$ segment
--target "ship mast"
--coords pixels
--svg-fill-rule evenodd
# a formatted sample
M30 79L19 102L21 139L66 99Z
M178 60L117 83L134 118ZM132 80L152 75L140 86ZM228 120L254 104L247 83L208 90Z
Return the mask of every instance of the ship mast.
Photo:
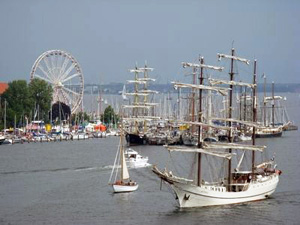
M199 107L198 122L201 123L202 121L202 89L199 89ZM201 153L198 153L198 174L197 185L200 186L201 180ZM198 128L198 148L202 148L203 145L202 140L202 134L201 130L202 128L200 125ZM202 85L203 85L203 67L200 68L199 84ZM200 59L200 63L201 65L204 64L204 59L202 56Z
M232 109L233 91L233 85L230 85L230 89L229 104L229 114L228 116L231 120L232 116ZM229 163L228 168L228 190L231 191L231 185L230 187L231 181L231 159L229 159L228 162ZM231 58L231 67L229 75L230 75L230 81L233 81L234 79L233 62L234 64L233 58ZM229 137L228 135L229 142L233 142L232 132L232 128L229 132ZM232 47L232 50L231 55L234 56L235 51ZM230 120L229 122L229 126L231 129L232 125L232 123ZM231 154L232 153L232 149L229 149L229 153Z
M254 61L254 66L253 83L253 94L252 98L253 108L253 123L255 124L257 120L257 107L256 90L256 65L257 61L255 59ZM252 151L252 179L254 178L254 174L255 160L255 151ZM252 145L255 146L255 140L256 130L255 126L253 126L252 139Z
M144 77L146 81L148 77L148 75L147 64L145 61L144 72ZM145 134L147 130L147 127L146 120L144 120L144 126L143 124L144 130L143 129L144 134ZM145 106L148 101L148 95L145 95L144 98L144 105L145 103ZM148 87L148 82L145 82L144 85L144 91L146 91ZM146 109L143 109L143 116L146 116Z
M266 78L265 74L263 74L264 80L264 97L263 101L264 109L264 126L266 126L266 100L265 102L266 94Z
M194 122L195 120L195 90L193 87L192 92L192 116L191 121ZM193 67L193 84L196 84L196 67ZM195 125L192 125L192 130L191 128L192 135L195 131Z
M226 58L231 59L231 65L229 74L230 76L230 82L229 109L228 115L229 119L232 119L232 112L233 94L233 85L234 75L233 66L234 60L240 61L246 63L248 66L250 61L249 60L238 57L235 56L235 50L233 47L231 50L231 55L227 55L218 53L217 55L219 58L220 61L222 57L223 58ZM231 159L229 159L228 162L228 191L231 191ZM230 143L231 142L232 144L233 140L232 129L231 129L230 129L228 137ZM230 120L228 124L230 128L231 128L232 124L232 123ZM230 147L229 152L230 153L232 153L232 149Z
M274 91L274 80L272 83L272 126L274 129L275 125L275 109L274 111L275 106Z
M132 104L137 105L138 105L139 99L139 95L135 94L137 95L134 95L134 103ZM138 80L138 72L139 74L138 68L136 63L134 74L135 72L135 80ZM136 81L134 84L134 93L138 93L138 85L139 85ZM138 116L138 108L134 108L133 111L133 116L136 117ZM133 127L135 127L134 132L137 133L138 133L138 122L136 121L134 121L135 126Z
M204 64L204 57L199 58L200 64L188 63L184 62L182 63L184 68L187 67L193 67L193 72L196 72L195 68L200 68L199 82L199 86L201 86L201 88L199 88L199 107L198 122L202 124L202 89L210 90L214 90L217 91L218 89L210 87L204 87L203 84L204 77L203 76L203 68L210 69L221 71L225 68L223 67L219 67L207 65ZM200 186L201 182L201 154L202 153L198 152L198 164L197 185ZM201 133L202 126L199 126L198 131L198 148L202 149L203 145L202 138L202 131ZM184 84L178 84L176 85L183 87L188 86ZM188 85L190 87L193 89L197 86L193 84L194 85Z

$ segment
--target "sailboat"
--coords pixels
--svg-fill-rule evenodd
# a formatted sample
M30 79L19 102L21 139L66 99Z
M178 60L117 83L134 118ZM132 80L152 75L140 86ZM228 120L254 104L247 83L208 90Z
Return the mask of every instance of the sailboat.
M195 180L178 176L167 170L168 169L161 170L154 166L152 170L159 178L169 184L173 191L180 207L183 208L233 204L258 200L267 198L275 191L279 181L280 170L276 169L274 158L256 164L255 156L255 152L263 152L267 146L259 146L255 145L255 131L259 126L256 122L256 112L257 108L256 93L256 61L254 61L254 75L252 88L253 100L253 123L249 125L249 122L239 121L239 123L252 126L252 145L237 144L233 142L233 122L232 113L233 85L242 84L233 80L234 76L233 67L234 61L240 61L249 64L249 60L235 56L235 50L232 49L232 55L218 54L219 59L226 58L231 60L230 78L229 85L229 100L228 117L226 120L228 126L219 126L206 124L202 122L202 116L198 116L198 121L192 123L199 127L198 140L198 147L166 146L167 150L171 152L193 153L195 156L195 160L197 167L195 175ZM211 181L204 180L203 172L213 169L210 167L202 169L203 165L203 158L207 159L208 157L219 158L223 159L225 164L219 168L222 169L226 163L227 173L226 175L226 168L223 176L218 176L218 178ZM229 143L205 143L202 139L203 128L212 126L216 129L227 131ZM177 87L193 87L199 89L199 111L198 115L202 115L202 94L203 90L208 90L208 87L217 92L225 94L223 90L219 87L210 87L203 84L203 75L201 71L200 85L176 84ZM251 152L251 171L242 164L245 160L247 152ZM232 159L238 156L237 152L241 155L235 168L233 169ZM205 67L205 64L200 63L198 67Z
M124 83L123 88L123 90L121 92L122 99L125 101L128 101L128 99L126 95L126 86Z
M115 193L127 192L131 192L137 190L138 188L138 184L134 181L131 180L130 177L126 162L123 139L124 139L124 132L121 126L120 133L120 141L113 168L110 177L109 182L112 186ZM120 167L120 171L119 173L119 169ZM114 180L113 182L111 181Z
M256 138L262 138L277 137L281 137L282 135L284 125L280 125L278 127L275 123L275 102L279 100L284 99L280 96L275 96L274 93L274 82L272 82L272 96L266 96L266 77L264 74L264 89L263 108L263 121L264 127L261 128L257 130L256 134ZM271 123L267 124L267 111L266 113L267 103L271 102L271 109L272 119Z

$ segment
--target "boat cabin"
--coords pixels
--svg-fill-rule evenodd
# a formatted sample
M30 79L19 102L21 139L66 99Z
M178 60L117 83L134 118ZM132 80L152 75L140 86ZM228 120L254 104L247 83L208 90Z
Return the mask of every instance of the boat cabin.
M233 172L232 175L231 186L231 190L232 192L236 192L245 191L247 189L249 182L250 184L252 173L252 171L239 171L237 172Z

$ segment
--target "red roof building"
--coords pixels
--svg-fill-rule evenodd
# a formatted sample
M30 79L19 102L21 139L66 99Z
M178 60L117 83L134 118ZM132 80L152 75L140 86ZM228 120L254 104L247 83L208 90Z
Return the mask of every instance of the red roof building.
M0 81L0 95L4 93L8 88L8 84L6 83L1 83Z

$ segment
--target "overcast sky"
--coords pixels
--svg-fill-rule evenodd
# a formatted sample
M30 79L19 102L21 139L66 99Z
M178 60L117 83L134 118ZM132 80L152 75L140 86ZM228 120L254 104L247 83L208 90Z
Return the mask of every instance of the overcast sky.
M269 81L273 80L278 83L300 83L299 43L300 39L300 0L250 0L246 1L212 0L172 0L166 1L158 0L45 0L0 0L0 81L6 82L17 79L24 79L29 80L31 68L37 57L47 50L58 49L64 50L72 54L78 61L83 71L85 83L96 83L123 82L133 76L127 71L137 63L141 67L147 59L148 66L156 68L152 75L161 83L166 83L173 80L179 80L184 76L181 61L194 62L200 54L205 57L206 64L218 65L216 54L221 53L230 54L232 44L236 50L237 55L252 60L256 58L258 62L258 74L266 73Z

